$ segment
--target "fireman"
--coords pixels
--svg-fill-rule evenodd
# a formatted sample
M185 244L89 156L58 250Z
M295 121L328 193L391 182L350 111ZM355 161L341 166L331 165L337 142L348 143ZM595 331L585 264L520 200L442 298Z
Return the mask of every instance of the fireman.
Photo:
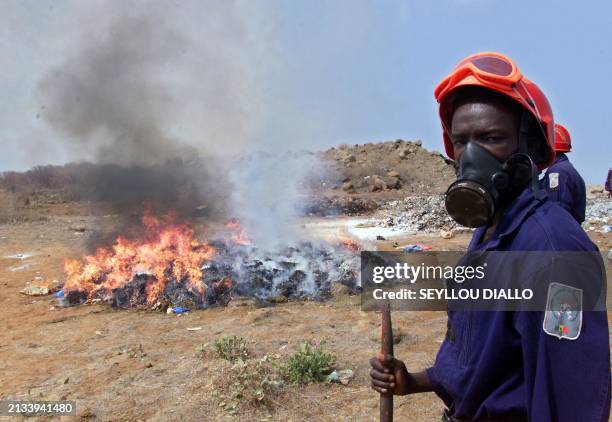
M572 146L571 137L567 129L560 124L555 124L555 136L554 147L556 154L555 162L548 168L543 179L542 184L543 188L547 191L549 198L557 202L571 214L580 225L585 220L586 198L586 191L585 182L569 160L566 154L571 151Z
M605 311L574 311L571 326L561 324L559 315L547 308L531 311L448 311L447 334L439 350L434 365L422 371L408 371L404 362L391 356L373 357L370 361L371 385L377 392L401 395L434 391L443 401L447 408L442 418L446 421L532 421L543 422L608 421L610 409L610 358L607 315ZM520 251L554 252L567 251L598 252L597 248L572 216L543 193L537 179L538 170L548 167L554 160L554 125L551 107L542 91L532 82L526 79L512 60L502 54L486 52L463 59L435 90L447 155L457 163L458 179L446 190L446 207L451 217L462 225L476 228L468 248L469 253L501 252L504 259ZM542 263L536 252L522 266L511 266L509 273L517 272L538 282Z

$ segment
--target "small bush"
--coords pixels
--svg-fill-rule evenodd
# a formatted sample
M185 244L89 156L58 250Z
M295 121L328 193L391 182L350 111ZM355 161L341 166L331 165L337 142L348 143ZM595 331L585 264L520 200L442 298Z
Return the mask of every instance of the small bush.
M293 383L300 384L304 384L316 382L323 382L328 374L333 371L335 363L335 356L322 350L325 343L321 342L318 346L314 346L307 342L301 342L296 348L296 352L287 358L285 362L279 364L279 369L284 378Z
M230 368L223 371L221 375L215 381L215 389L212 394L218 401L219 406L229 413L233 415L239 410L251 406L269 406L272 402L271 396L280 384L276 379L274 371L268 362L253 360L244 361L239 358Z
M117 355L125 355L130 358L138 358L142 360L147 356L143 348L142 343L137 346L133 345L134 346L120 346L117 350Z
M244 360L248 359L250 354L247 345L247 340L241 337L235 336L230 337L226 336L214 341L214 350L217 357L225 359L231 362L235 362L239 359Z

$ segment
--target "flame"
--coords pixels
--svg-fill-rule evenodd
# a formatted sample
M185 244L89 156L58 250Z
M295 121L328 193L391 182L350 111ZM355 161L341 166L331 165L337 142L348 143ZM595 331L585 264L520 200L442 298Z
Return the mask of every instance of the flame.
M359 252L361 249L361 245L348 235L340 229L337 229L335 235L336 236L330 235L325 236L325 240L331 243L339 244L352 252Z
M209 242L196 239L192 228L186 224L176 224L173 213L159 218L155 217L149 209L145 209L142 219L145 234L137 239L130 239L122 235L118 237L112 247L97 249L94 254L78 259L65 259L66 276L63 291L68 305L101 299L120 307L143 305L156 309L170 304L174 305L200 308L215 304L226 304L233 297L235 282L231 277L243 277L242 272L246 267L228 269L228 258L234 264L235 258L246 259L241 265L251 266L251 262L246 257L257 249L250 246L251 242L246 231L235 218L226 224L220 238L214 238ZM354 252L360 251L360 245L339 231L331 242L342 255L342 247ZM301 272L289 270L285 273L279 268L281 279L298 284L303 283ZM270 290L275 289L276 281L271 279ZM248 283L248 279L240 278L240 282ZM245 289L239 290L238 294L243 294Z
M184 224L174 224L174 214L169 214L160 219L153 216L146 208L142 220L145 230L144 241L129 240L121 235L111 249L99 248L92 256L85 256L82 260L66 259L64 267L66 276L63 292L79 291L85 293L88 299L100 295L104 297L114 290L124 287L137 275L148 277L145 291L147 304L154 305L162 294L171 278L183 284L193 292L203 297L207 288L202 281L202 265L214 257L215 251L213 247L194 238L194 230Z
M236 219L232 219L226 223L225 227L231 232L230 239L233 243L241 245L250 245L251 241L246 231Z

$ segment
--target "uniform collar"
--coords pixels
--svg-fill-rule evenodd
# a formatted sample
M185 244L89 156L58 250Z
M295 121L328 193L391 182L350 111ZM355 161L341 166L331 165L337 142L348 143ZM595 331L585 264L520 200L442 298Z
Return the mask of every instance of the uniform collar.
M468 251L483 250L493 250L499 246L503 238L515 232L523 222L541 202L541 200L536 199L529 185L510 205L503 214L499 223L490 239L483 243L479 243L490 225L482 226L476 229L468 247ZM542 196L545 198L545 193L541 191Z
M568 161L568 158L566 154L564 153L558 153L556 156L555 163L563 161Z

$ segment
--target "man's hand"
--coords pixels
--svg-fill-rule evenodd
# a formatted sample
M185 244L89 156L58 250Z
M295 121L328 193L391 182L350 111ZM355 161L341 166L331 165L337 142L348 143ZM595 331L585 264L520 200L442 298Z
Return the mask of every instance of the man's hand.
M372 388L380 393L386 393L390 391L395 395L405 395L409 393L410 375L402 361L387 355L383 359L375 358L370 359L370 364L371 368L370 373Z
M372 388L378 392L384 394L390 391L395 395L403 395L421 392L432 391L427 374L423 372L412 374L408 372L403 361L396 359L389 355L382 358L372 358L369 362L371 367L370 374Z

